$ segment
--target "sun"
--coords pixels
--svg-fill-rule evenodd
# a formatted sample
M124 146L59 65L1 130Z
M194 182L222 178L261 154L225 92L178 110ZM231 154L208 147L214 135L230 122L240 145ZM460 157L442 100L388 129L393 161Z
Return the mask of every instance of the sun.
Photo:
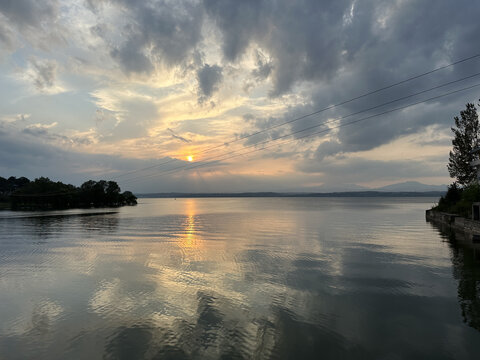
M193 156L189 155L188 157L187 155L187 160L190 162L194 161L193 160Z

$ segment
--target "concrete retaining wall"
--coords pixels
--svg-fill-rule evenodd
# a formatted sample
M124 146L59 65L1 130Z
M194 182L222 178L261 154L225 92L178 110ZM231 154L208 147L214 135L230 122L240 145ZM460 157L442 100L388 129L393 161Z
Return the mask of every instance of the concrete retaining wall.
M468 219L454 214L433 211L428 209L426 212L426 220L447 225L452 229L461 231L472 236L473 239L480 235L480 221Z

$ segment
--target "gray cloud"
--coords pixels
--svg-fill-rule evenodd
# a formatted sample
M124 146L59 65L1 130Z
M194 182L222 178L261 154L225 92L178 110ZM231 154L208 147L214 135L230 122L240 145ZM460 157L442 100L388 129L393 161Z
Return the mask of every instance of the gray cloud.
M158 65L183 67L197 76L199 100L205 101L212 96L227 73L221 70L238 66L245 55L254 53L255 69L244 78L247 90L260 82L271 83L271 96L295 95L300 105L291 107L284 115L274 119L261 114L247 122L240 136L289 120L473 54L480 30L480 24L477 20L478 6L473 0L443 1L428 0L422 1L350 0L248 1L225 0L159 1L108 0L122 15L106 27L112 13L102 15L104 0L88 1L92 10L97 16L98 25L92 27L91 33L104 39L108 52L125 73L151 74ZM465 102L478 100L479 95L470 91L342 128L329 134L332 138L312 150L310 162L331 166L329 171L343 173L341 162L336 170L328 157L334 157L338 161L343 154L372 149L409 134L419 133L434 123L442 133L451 126L453 116L463 109ZM35 47L49 42L58 31L60 8L57 1L0 0L0 43L10 50L23 35ZM448 81L480 71L480 63L477 59L342 106L250 139L244 145L250 145L292 131L298 131L335 117L342 116ZM112 140L145 135L145 126L158 117L157 111L145 104L127 104L125 113L136 119L117 123L115 114L99 114L99 121ZM31 66L35 73L33 80L39 90L55 86L57 70L55 63L38 61ZM185 132L211 136L219 130L207 124L215 124L214 119L193 119L170 125L181 134ZM206 46L219 40L224 59L212 66L206 64ZM254 111L253 107L264 100L260 91L251 98L252 109L245 105L245 112ZM220 35L220 39L210 38L204 43L205 29ZM310 163L298 167L309 174L318 174L309 170ZM36 132L39 137L42 129L29 129L24 132ZM385 165L378 166L386 172L390 171ZM13 109L7 98L3 103ZM373 112L348 119L354 120ZM431 174L441 174L431 168ZM418 171L405 165L406 170ZM443 144L445 140L437 139L437 143ZM422 144L433 143L427 139ZM367 178L368 174L357 170Z
M244 52L253 38L257 37L260 30L268 30L268 18L265 16L267 11L268 3L262 0L258 1L240 1L230 0L226 1L216 0L204 0L205 9L221 31L223 38L222 47L225 58L230 61L236 61Z
M298 81L331 78L342 64L342 53L344 41L341 35L344 31L343 26L343 16L348 9L351 1L279 1L275 2L267 1L233 1L205 0L204 4L207 12L221 31L223 54L228 61L235 61L243 55L250 44L256 44L266 51L272 58L273 79L274 85L271 95L276 96L289 91L292 85Z
M29 61L34 72L33 81L36 88L40 91L50 88L54 86L57 74L57 64L55 61L47 60L42 60L40 61L34 58Z
M180 2L159 1L147 2L141 2L125 0L110 1L123 8L127 21L122 31L125 41L112 49L111 54L120 64L125 73L151 73L157 62L170 66L185 64L193 55L196 46L202 38L201 31L203 16L203 9L195 3L186 1ZM99 33L105 38L105 33Z
M13 50L15 41L13 32L7 25L7 24L2 22L0 17L0 42L2 45L0 52L1 53L3 52L3 48L9 51Z
M47 0L43 1L27 0L2 0L0 3L0 13L5 18L0 17L0 22L5 21L9 25L3 24L0 27L3 33L0 37L4 40L8 35L9 31L14 30L21 34L26 41L34 47L46 50L57 44L66 43L65 37L66 29L61 26L58 21L59 9L59 5L58 0ZM10 43L10 51L12 51L14 46Z
M319 134L319 136L334 135L331 139L320 144L316 151L318 159L340 153L348 153L369 150L388 143L403 136L422 132L427 126L437 125L437 132L446 133L453 124L453 116L463 109L466 102L475 101L471 94L463 93L445 101L438 101L422 104L400 111L368 119L352 125L347 125L350 122L362 119L393 107L382 108L374 112L369 112L343 120L341 123L348 126L339 128L336 134L327 133ZM310 132L319 131L323 128L315 128ZM432 139L424 139L423 144L427 143ZM356 107L348 107L355 112ZM296 124L296 127L301 127L301 124ZM318 122L325 121L325 118Z
M402 75L415 73L424 65L430 68L442 59L472 54L471 44L476 43L475 35L480 28L472 12L465 13L462 9L469 8L471 4L470 0L440 3L433 1L391 3L387 1L326 1L306 0L293 2L289 1L234 1L204 0L204 5L209 16L221 31L223 54L228 61L235 61L244 54L249 45L260 46L272 59L274 85L271 95L276 96L289 91L297 82L308 81L337 82L341 70L355 73L362 86L374 85L385 78L392 80Z
M71 183L78 185L89 179L113 179L116 175L164 163L173 159L167 157L163 158L149 159L126 158L114 155L81 153L69 150L44 142L32 141L33 135L20 131L15 131L3 126L0 122L0 176L6 177L13 176L25 176L31 179L42 176L47 176L53 179ZM168 167L161 167L136 174L115 179L123 189L138 192L216 192L239 191L261 191L298 189L302 175L288 175L284 177L266 176L243 176L226 174L213 177L204 178L203 174L224 166L224 163L218 162L211 166L201 167L188 173L183 171L162 177L145 175L156 174L169 169L174 169L186 162L178 160L170 163ZM138 179L131 181L126 180L134 177ZM195 176L185 176L194 172Z
M293 86L305 82L316 83L321 86L336 85L347 81L347 74L353 74L357 83L350 82L342 84L353 88L381 84L383 79L393 80L406 74L414 73L425 64L427 69L442 61L471 54L479 28L473 12L459 11L470 6L470 0L438 3L433 1L391 3L387 1L322 0L305 0L292 2L287 0L269 1L204 0L200 2L188 1L177 2L155 1L148 3L125 0L110 1L123 8L127 21L122 31L125 42L115 45L111 53L127 73L150 73L158 60L170 66L187 62L202 44L202 27L206 13L220 31L222 51L226 62L237 62L251 46L257 48L257 68L252 73L252 77L259 80L271 77L273 85L270 95L277 96L290 92Z
M263 118L261 117L256 117L251 114L244 114L243 117L245 121L252 126L253 126L254 130L246 131L236 135L237 138L246 138L243 142L243 146L250 146L265 142L269 140L276 139L281 136L288 132L288 128L284 127L279 127L275 129L255 134L256 132L265 130L275 126L283 122L283 119L274 117Z
M140 44L146 43L143 34L131 34L129 39L119 48L112 49L110 53L113 58L119 61L123 70L127 73L143 73L150 74L154 68L154 67L146 53L146 48Z
M164 166L129 176L117 179L122 188L140 192L168 192L172 191L195 192L262 191L342 190L349 184L371 181L396 181L400 179L428 176L445 176L447 172L445 165L448 154L444 157L432 158L425 161L378 161L362 159L344 159L319 162L314 159L305 159L298 163L297 173L271 176L227 174L204 177L209 171L216 171L227 164L220 162L210 166L200 167L190 172L183 171L165 176L144 176L151 174L159 174L163 171L176 168L185 162L179 161L172 162L168 167ZM48 138L55 135L39 127L32 127L27 131L17 131L0 124L0 176L26 176L30 178L48 176L53 179L73 183L77 185L91 178L96 179L104 178L109 179L120 174L170 161L170 158L146 159L137 159L105 154L87 154L64 149L47 142L31 141L35 137ZM321 182L331 186L316 189L309 188L307 184ZM138 179L131 181L126 180L134 177ZM185 176L194 172L195 176Z
M223 77L222 72L222 68L217 65L211 65L205 64L201 68L197 70L197 78L199 89L199 102L203 102L210 98L217 89L218 91L218 85L221 81Z
M58 140L57 143L62 141L88 141L84 138L68 138L61 135L54 134L41 127L28 127L19 131L5 126L0 121L0 176L26 176L32 179L41 176L47 176L52 179L69 182L78 185L91 178L111 178L112 173L125 172L159 163L163 159L149 159L145 160L128 158L106 154L94 154L82 153L66 149L52 144L52 141Z
M252 71L252 75L258 80L263 80L269 77L273 69L273 65L271 61L268 60L265 56L265 55L258 51L256 53L256 62L257 68Z
M41 2L33 0L2 0L0 3L0 12L4 14L9 20L21 27L41 27L43 21L51 21L56 17L57 9L57 1L51 1L47 0Z
M400 160L388 161L371 160L359 158L351 159L334 159L321 161L317 161L310 159L298 163L297 169L306 173L315 173L320 174L320 180L327 184L352 184L361 182L378 181L396 181L399 179L414 179L420 177L429 177L433 176L446 177L447 173L446 165L448 154L443 157L434 158L427 161Z
M58 123L54 123L50 124L33 124L27 125L18 131L22 134L19 136L26 135L30 135L21 139L25 140L30 139L30 141L34 140L38 143L53 144L65 146L82 145L90 145L93 143L92 139L87 136L67 136L53 132L50 129L56 126Z
M168 128L167 127L167 131L169 131L172 137L185 143L189 143L192 141L190 140L185 138L179 135L175 134L175 133L172 129Z

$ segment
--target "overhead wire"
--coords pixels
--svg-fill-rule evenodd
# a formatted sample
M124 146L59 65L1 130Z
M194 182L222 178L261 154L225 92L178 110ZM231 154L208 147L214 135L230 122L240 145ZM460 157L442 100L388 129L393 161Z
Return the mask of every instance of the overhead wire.
M480 53L479 53L436 68L431 70L408 78L403 80L380 88L357 96L323 108L307 114L289 120L282 123L273 125L269 127L247 135L242 136L224 143L210 147L206 149L193 153L192 155L199 156L198 155L213 151L217 149L246 139L272 130L280 127L309 117L347 104L354 101L406 83L429 75L438 71L475 59L480 58ZM110 178L112 180L121 178L121 177L139 172L148 170L165 165L179 160L175 158L172 158L168 160L157 164L142 168L119 174Z
M250 145L237 150L232 151L226 154L227 157L231 155L252 147L256 147L291 136L331 123L337 122L353 116L373 110L404 100L456 83L470 79L479 76L480 72L472 75L459 79L442 84L437 86L408 95L371 107L343 116L325 121L321 123L286 134L279 136L275 138L266 140L262 142ZM181 166L171 169L167 169L161 172L139 176L124 180L123 182L127 183L139 179L154 176L158 176L165 172L169 173L174 170L179 170L195 168L195 165L183 164ZM205 161L209 161L215 158L214 162L225 159L216 159L219 156L226 156L224 155L219 155L203 160ZM437 98L435 97L425 100L426 102ZM248 154L249 152L240 154L243 155ZM296 138L292 140L298 140L301 138ZM338 128L336 126L330 129ZM379 115L390 112L388 111Z

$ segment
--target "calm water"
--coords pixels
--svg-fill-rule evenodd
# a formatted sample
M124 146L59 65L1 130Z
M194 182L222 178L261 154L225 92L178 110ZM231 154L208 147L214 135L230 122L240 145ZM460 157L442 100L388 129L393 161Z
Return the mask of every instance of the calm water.
M375 359L478 359L480 352L480 251L456 238L446 236L424 220L424 212L436 199L400 199L241 198L233 199L142 199L137 207L128 207L101 214L98 210L43 213L22 213L0 212L0 359L169 359L208 358Z

